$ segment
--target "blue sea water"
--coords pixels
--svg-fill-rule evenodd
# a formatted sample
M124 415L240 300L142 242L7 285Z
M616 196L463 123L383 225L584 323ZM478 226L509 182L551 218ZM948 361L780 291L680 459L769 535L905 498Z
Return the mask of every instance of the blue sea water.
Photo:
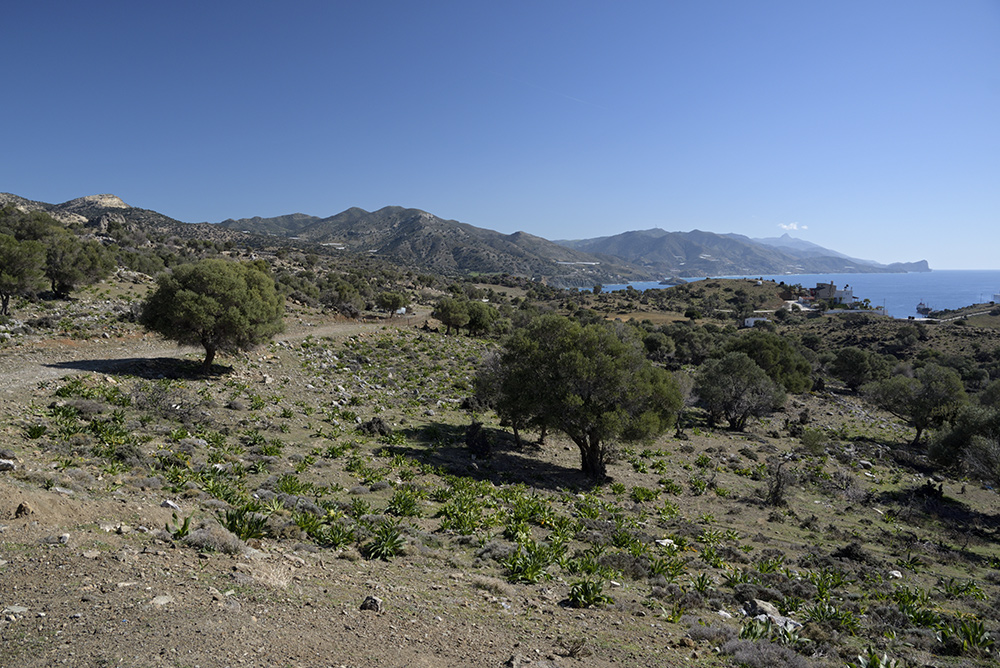
M850 285L857 300L869 299L872 306L884 306L888 314L895 318L906 318L916 315L916 307L921 301L934 310L952 309L994 301L994 295L1000 293L1000 270L936 270L929 272L911 273L766 275L749 277L814 287L818 283L834 283L839 288ZM639 290L665 287L653 282L638 282L630 285ZM603 287L607 291L625 289L625 285L608 285Z

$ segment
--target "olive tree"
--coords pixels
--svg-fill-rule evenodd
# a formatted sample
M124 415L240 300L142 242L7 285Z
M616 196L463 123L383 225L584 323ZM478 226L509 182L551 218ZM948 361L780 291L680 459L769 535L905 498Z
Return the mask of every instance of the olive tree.
M855 392L863 385L874 380L882 379L889 375L890 363L877 353L867 351L853 346L849 346L839 350L830 366L831 373L836 377L845 382L848 388Z
M265 262L244 263L214 258L180 266L157 276L157 287L144 303L140 321L146 327L182 344L202 345L207 352L202 369L209 370L217 352L232 352L249 349L266 341L283 330L283 301Z
M446 335L451 333L452 328L459 329L467 325L469 321L470 317L468 309L468 300L451 297L445 297L440 300L432 313L432 317L443 323L446 327Z
M0 234L0 315L9 315L9 303L12 296L28 295L41 285L43 278L43 267L45 256L44 246L38 241L19 241L10 235Z
M0 234L6 235L21 243L40 244L44 252L40 259L33 258L35 265L50 283L54 295L64 297L78 286L96 282L108 275L114 268L114 261L111 253L98 241L81 239L69 229L44 212L38 211L24 212L11 205L0 208ZM30 253L35 254L38 246L32 245ZM28 247L21 247L21 253Z
M968 401L960 376L953 369L935 364L928 364L915 372L913 377L898 375L865 385L862 390L877 406L908 423L917 431L911 445L918 444L925 430L940 426L954 417L959 408Z
M719 359L707 360L696 375L695 390L709 412L710 420L713 424L724 417L732 430L742 431L751 417L759 417L782 405L785 398L780 386L770 378L760 366L743 352L731 352Z
M408 297L404 293L398 292L384 292L379 294L376 300L376 304L380 309L388 312L391 318L400 309L408 305L409 301Z
M489 333L499 319L499 312L493 307L488 304L478 301L470 301L467 305L468 320L466 324L470 335L483 334Z
M607 477L607 466L615 441L634 442L655 437L673 425L682 400L675 382L668 372L651 364L646 358L642 344L632 329L601 322L584 325L561 316L547 315L536 319L511 334L489 369L484 369L479 380L493 383L494 405L499 415L517 426L533 425L562 431L580 448L582 472L599 481Z
M731 340L726 346L726 352L742 352L752 359L770 378L783 387L785 391L792 393L801 393L809 390L812 384L811 377L812 368L807 359L785 338L775 333L754 329Z

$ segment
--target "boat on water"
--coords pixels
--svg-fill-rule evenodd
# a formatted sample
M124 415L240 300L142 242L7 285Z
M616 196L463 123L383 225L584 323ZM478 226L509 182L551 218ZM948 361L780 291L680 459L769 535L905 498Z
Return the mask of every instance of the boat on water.
M916 306L916 312L921 315L925 316L929 315L932 309L922 301Z

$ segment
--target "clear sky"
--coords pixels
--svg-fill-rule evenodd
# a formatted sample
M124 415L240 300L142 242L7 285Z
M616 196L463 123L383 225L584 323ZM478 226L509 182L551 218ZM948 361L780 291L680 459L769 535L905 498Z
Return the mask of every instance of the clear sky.
M355 205L370 210L397 204L507 233L522 230L552 239L603 236L634 229L703 230L768 238L785 232L858 257L887 262L926 259L937 269L1000 269L1000 0L901 0L479 1L319 1L79 2L7 2L0 48L4 85L0 114L0 191L53 203L102 192L190 223L298 212L327 217Z

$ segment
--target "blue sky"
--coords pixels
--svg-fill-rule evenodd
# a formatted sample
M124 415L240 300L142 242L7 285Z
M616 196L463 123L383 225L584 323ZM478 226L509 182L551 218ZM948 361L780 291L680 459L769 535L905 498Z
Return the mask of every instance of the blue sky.
M761 237L790 234L856 256L887 262L926 259L937 269L1000 268L1000 1L844 0L833 2L714 0L635 2L544 1L474 2L243 2L21 2L6 7L0 54L6 85L1 112L0 191L53 203L104 191L189 223L300 212L327 217L354 205L370 210L397 204L505 232L522 230L552 239L601 236L634 229L701 230Z

